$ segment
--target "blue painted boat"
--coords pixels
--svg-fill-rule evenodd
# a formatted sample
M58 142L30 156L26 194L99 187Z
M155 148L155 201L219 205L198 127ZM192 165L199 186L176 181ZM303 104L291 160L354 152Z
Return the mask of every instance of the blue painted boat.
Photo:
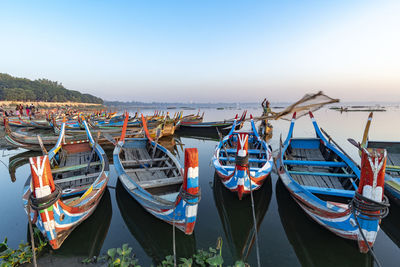
M244 196L242 195L249 194L251 190L256 190L260 188L272 169L273 165L273 159L271 150L267 143L259 136L251 115L251 130L248 132L235 131L237 122L235 119L228 135L222 139L216 149L212 159L215 169L222 182L230 191L238 193L239 200Z
M73 230L93 213L107 187L109 176L109 166L107 157L104 151L101 147L93 138L85 121L83 123L85 127L87 135L87 139L78 141L65 142L65 123L63 123L57 144L50 151L44 155L30 158L31 175L28 179L24 186L23 197L24 206L32 221L47 239L53 249L58 249Z
M386 149L387 153L387 160L385 182L385 193L394 201L400 206L400 141L372 141L368 139L370 125L373 117L373 113L371 112L368 119L365 129L363 139L361 145L362 148L379 148Z
M358 241L360 251L364 253L368 252L374 244L379 228L380 221L388 212L388 202L383 193L386 156L386 151L381 149L364 149L361 164L361 170L329 137L329 141L322 133L311 112L309 112L317 137L305 138L293 138L293 130L295 122L296 114L294 113L286 140L281 144L279 154L276 161L278 173L283 183L299 206L313 219L318 223L334 233L344 238Z
M126 116L120 140L115 147L113 154L114 164L120 181L129 194L145 208L149 212L158 218L176 226L180 230L187 234L191 234L193 232L197 214L197 209L200 198L198 170L198 153L196 148L190 148L185 150L185 170L183 170L175 156L165 148L151 139L147 127L146 121L142 114L142 123L147 137L141 138L125 138L125 133L127 128L128 116Z

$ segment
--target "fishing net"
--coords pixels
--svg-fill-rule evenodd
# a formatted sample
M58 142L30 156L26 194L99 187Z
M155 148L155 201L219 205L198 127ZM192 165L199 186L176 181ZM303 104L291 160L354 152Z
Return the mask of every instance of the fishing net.
M296 116L297 118L301 117L305 115L310 111L314 112L319 109L326 105L339 102L339 99L334 99L324 94L321 91L315 94L308 94L304 95L301 99L279 112L271 112L270 114L256 118L261 120L268 119L272 119L277 120L279 119L290 120L292 116L293 112L296 112Z

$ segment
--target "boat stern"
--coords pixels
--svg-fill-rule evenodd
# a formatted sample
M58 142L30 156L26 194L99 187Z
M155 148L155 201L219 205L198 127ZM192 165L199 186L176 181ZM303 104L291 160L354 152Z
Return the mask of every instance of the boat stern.
M28 203L32 209L37 211L39 216L36 224L38 227L47 238L50 244L53 249L58 249L61 245L58 238L54 213L54 206L62 193L55 186L51 171L48 155L43 156L33 157L30 158L31 175L32 178L31 183L31 190L32 194Z
M185 234L192 234L195 224L197 216L198 204L200 200L199 178L198 157L198 152L197 148L186 148L185 151L185 164L184 179L181 192L181 197L185 204L184 206L185 210L185 228L184 230Z

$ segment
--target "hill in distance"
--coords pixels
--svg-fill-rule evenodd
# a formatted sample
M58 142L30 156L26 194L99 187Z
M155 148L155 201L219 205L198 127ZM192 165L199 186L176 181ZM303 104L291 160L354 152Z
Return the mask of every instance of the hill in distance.
M56 102L68 102L66 101L75 102L88 103L103 104L103 100L101 98L88 94L83 94L77 91L66 89L61 83L45 79L31 80L24 78L18 78L4 73L0 73L0 100L11 101L33 101Z

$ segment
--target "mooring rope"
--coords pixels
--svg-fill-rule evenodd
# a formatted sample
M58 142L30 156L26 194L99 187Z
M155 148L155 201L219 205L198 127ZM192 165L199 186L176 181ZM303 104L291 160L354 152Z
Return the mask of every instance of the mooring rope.
M250 185L250 193L251 197L252 211L254 227L255 232L256 244L257 259L258 267L261 267L260 260L259 246L258 241L257 223L256 222L255 209L254 205L253 192L251 183L251 179L249 175Z
M201 198L201 194L200 187L198 193L194 194L192 194L187 191L182 189L182 186L179 193L183 201L184 200L187 204L188 205L195 205L199 203ZM196 199L197 198L199 199L195 202L190 202L187 200L192 200Z
M177 265L176 260L176 247L175 232L175 208L174 206L173 218L173 222L172 227L173 225L173 247L174 263L174 267L178 266Z
M365 220L380 220L384 218L388 215L390 205L386 196L384 195L381 203L372 200L363 196L356 191L354 197L349 204L349 207L355 219L356 224L363 239L367 246L369 251L377 265L380 267L382 266L378 259L376 255L369 244L364 234L360 225L356 214L357 212L362 216L358 216Z
M28 197L28 201L27 210L28 219L30 235L31 246L33 258L33 263L34 267L37 267L36 255L35 250L34 238L33 233L32 223L30 215L31 211L31 197L32 193L30 193Z
M55 203L61 198L62 192L61 188L57 185L55 185L55 190L50 194L44 197L40 198L35 198L31 193L29 196L29 201L30 207L35 210L39 210L46 209L53 205Z

